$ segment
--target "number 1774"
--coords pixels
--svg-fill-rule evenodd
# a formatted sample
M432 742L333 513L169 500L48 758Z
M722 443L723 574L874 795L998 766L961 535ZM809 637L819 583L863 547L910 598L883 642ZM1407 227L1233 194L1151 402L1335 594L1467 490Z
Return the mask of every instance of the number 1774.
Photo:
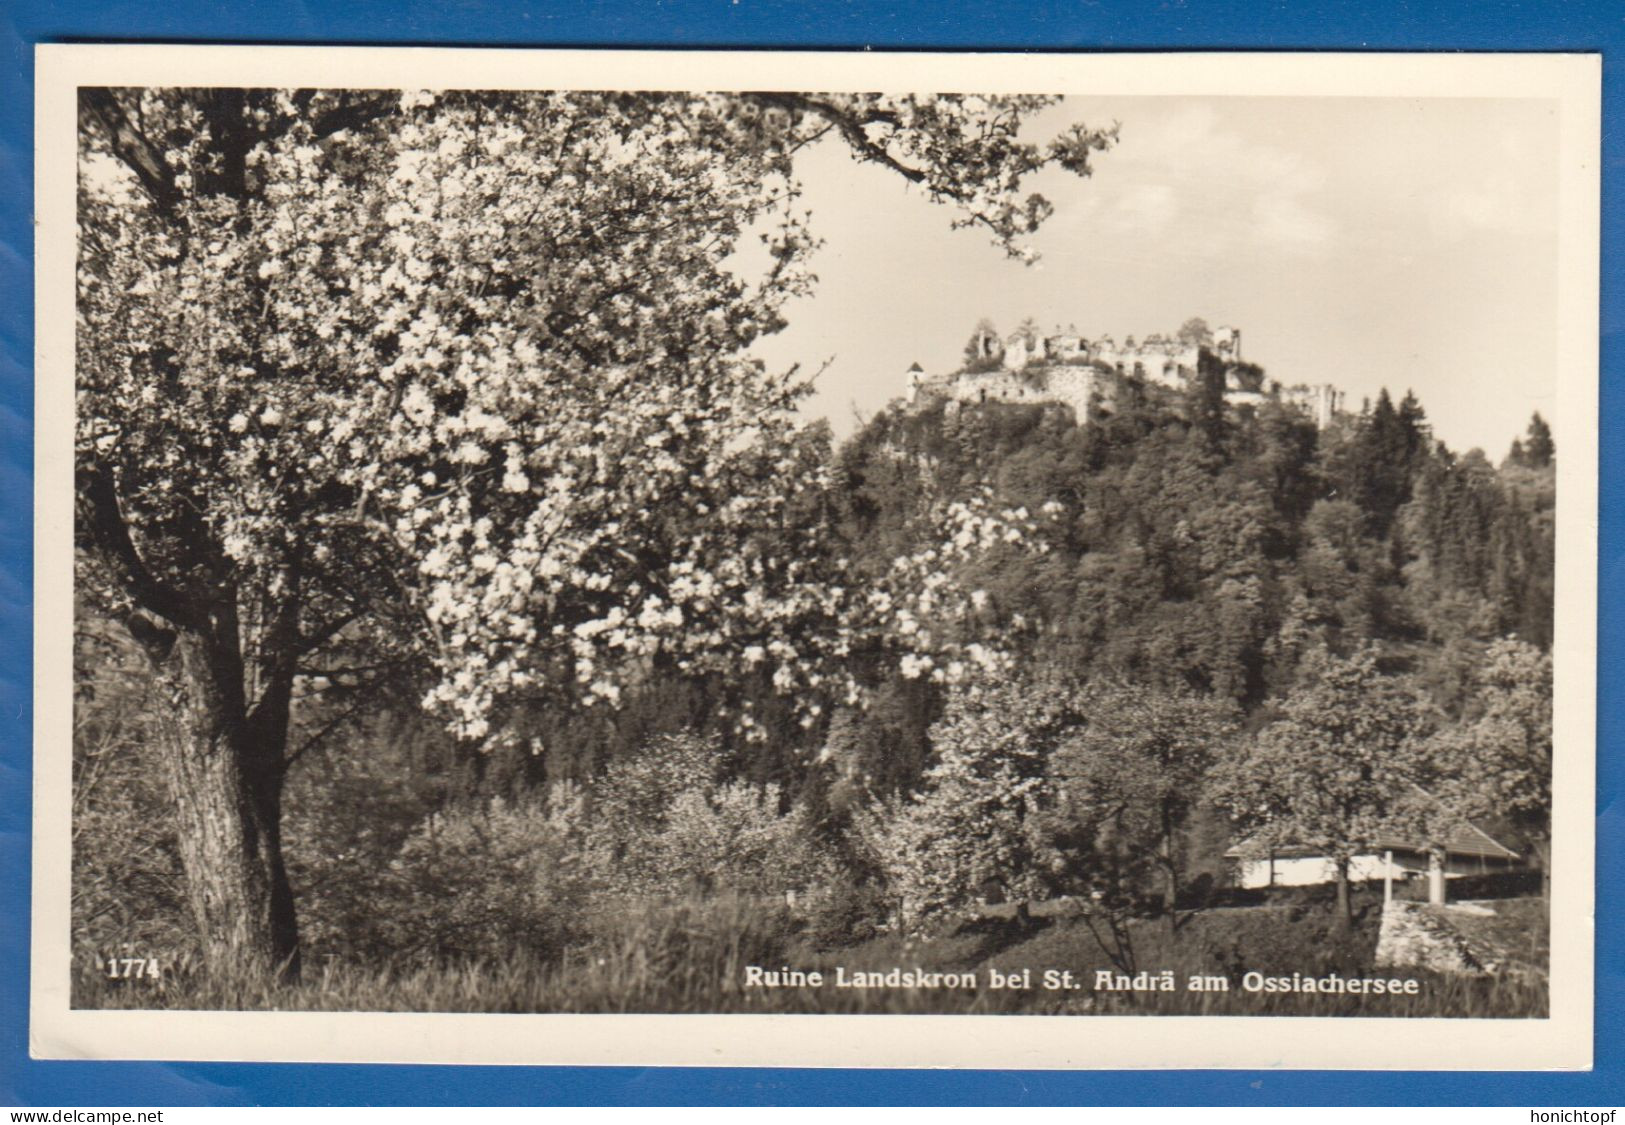
M106 959L107 975L109 979L158 979L161 975L160 963L154 958L129 957L110 957Z

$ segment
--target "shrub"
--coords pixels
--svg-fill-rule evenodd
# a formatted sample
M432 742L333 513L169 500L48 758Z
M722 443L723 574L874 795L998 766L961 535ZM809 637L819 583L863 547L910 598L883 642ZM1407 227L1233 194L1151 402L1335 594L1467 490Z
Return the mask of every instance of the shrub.
M851 873L835 872L819 891L797 900L795 908L805 919L804 937L814 949L833 949L855 944L875 937L890 908L883 889L872 881L855 881Z
M881 872L888 889L901 904L904 926L917 930L969 906L985 884L994 883L1009 898L1023 900L1043 895L1057 861L1039 815L1054 796L1044 766L1060 738L1079 723L1072 694L1062 687L1001 684L956 691L930 735L937 761L926 773L923 789L910 797L882 801L854 815L854 836L865 858Z
M664 873L662 882L668 891L687 885L709 891L759 895L778 894L808 886L820 875L818 854L799 815L780 814L778 786L755 787L746 783L733 783L710 790L690 789L675 796L662 831L651 842L651 857Z
M612 763L590 786L595 822L594 875L607 891L626 895L654 895L680 893L683 879L665 868L663 840L672 807L681 795L692 791L707 792L713 788L721 749L712 741L686 732L654 738L636 752Z
M381 939L397 954L426 953L439 957L528 955L548 959L585 935L583 912L592 888L585 794L576 786L562 782L550 788L542 801L517 803L495 798L480 806L455 808L429 816L409 837L385 873L376 915Z
M832 864L800 811L783 812L779 787L717 781L720 751L715 743L687 733L658 737L628 759L611 767L592 787L595 878L605 890L627 896L680 897L697 891L762 896L813 889L834 875Z
M705 896L755 902L763 916L784 914L786 891L811 891L798 900L803 913L818 906L818 888L836 880L831 861L799 812L781 813L778 787L716 782L716 747L691 735L664 736L606 772L590 787L556 783L541 800L460 806L425 817L400 848L387 867L361 940L396 954L427 953L439 959L523 955L549 960L573 945L600 947L659 905Z

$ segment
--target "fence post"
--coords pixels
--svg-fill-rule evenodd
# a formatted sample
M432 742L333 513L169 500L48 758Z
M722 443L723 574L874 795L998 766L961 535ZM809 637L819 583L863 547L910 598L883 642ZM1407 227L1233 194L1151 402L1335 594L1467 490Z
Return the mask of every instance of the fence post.
M1385 908L1392 900L1392 877L1393 871L1392 850L1384 851L1384 902Z

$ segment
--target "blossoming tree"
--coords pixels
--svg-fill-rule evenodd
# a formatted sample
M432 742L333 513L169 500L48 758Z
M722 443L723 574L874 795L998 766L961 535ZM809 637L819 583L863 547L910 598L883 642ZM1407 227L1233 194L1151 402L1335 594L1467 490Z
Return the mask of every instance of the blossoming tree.
M1050 760L1064 741L1084 725L1077 692L1059 683L1025 684L1007 677L990 677L950 693L943 717L931 730L936 759L916 793L881 800L859 811L854 821L856 840L896 898L901 928L923 933L935 922L968 908L986 885L995 884L1026 913L1028 900L1042 896L1065 863L1048 810L1056 803L1057 787Z
M1423 749L1434 717L1410 680L1382 672L1375 646L1367 646L1345 657L1314 649L1304 661L1297 689L1281 704L1279 717L1245 741L1241 752L1217 762L1212 792L1257 847L1306 846L1329 858L1336 880L1339 925L1348 926L1353 916L1350 881L1352 858L1372 849L1389 832L1432 839L1429 830L1417 831L1420 808L1413 798L1416 782L1428 779Z
M1441 730L1427 747L1434 787L1444 806L1461 817L1500 819L1510 823L1529 842L1541 867L1543 894L1550 897L1553 730L1552 655L1522 640L1509 637L1490 643L1476 674L1476 688L1465 722Z
M816 142L833 143L910 181L1014 256L1050 210L1022 181L1049 165L1083 175L1113 135L1078 127L1041 146L1019 136L1045 98L781 94L455 93L88 89L82 92L76 466L80 583L123 617L161 669L174 705L161 752L172 783L191 901L208 963L267 973L297 967L295 906L281 858L280 809L295 685L330 666L332 647L366 642L394 668L417 666L429 676L426 703L470 741L500 737L505 709L534 696L613 701L629 677L771 663L781 690L816 684L820 665L841 654L840 620L863 602L799 561L796 497L818 486L795 442L794 405L805 381L747 361L747 345L781 326L785 301L808 290L814 240L798 202L795 156Z

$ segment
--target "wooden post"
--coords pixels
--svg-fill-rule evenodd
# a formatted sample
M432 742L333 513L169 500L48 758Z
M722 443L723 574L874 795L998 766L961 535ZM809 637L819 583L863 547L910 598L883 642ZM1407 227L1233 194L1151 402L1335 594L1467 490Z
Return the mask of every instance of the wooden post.
M1431 905L1442 906L1446 904L1446 888L1444 856L1442 849L1434 848L1429 850L1429 901Z
M1392 875L1393 871L1392 850L1384 852L1384 900L1385 908L1392 900Z

